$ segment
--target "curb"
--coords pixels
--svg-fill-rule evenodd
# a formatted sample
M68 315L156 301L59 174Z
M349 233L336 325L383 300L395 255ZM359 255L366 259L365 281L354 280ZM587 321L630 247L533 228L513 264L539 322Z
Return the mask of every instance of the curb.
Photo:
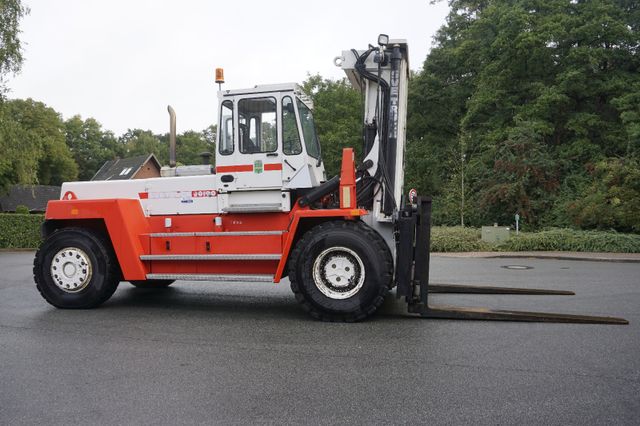
M458 258L479 258L494 259L498 258L511 259L527 258L532 259L543 259L600 262L629 263L640 263L640 254L636 253L599 253L577 252L516 252L440 252L438 253L432 253L432 256Z

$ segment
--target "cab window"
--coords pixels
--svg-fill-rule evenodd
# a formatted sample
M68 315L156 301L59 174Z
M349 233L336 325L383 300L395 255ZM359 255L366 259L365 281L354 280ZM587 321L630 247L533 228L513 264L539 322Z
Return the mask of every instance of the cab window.
M276 99L272 97L264 97L266 98L243 99L238 102L239 148L242 153L256 153L273 152L277 150L277 142Z
M287 155L296 155L302 153L302 147L298 128L295 115L294 105L291 97L285 96L282 100L282 115L283 137L283 152Z
M320 158L320 147L315 128L313 117L310 109L302 102L298 99L296 99L300 116L300 120L307 154L312 157L318 159Z
M219 153L223 155L228 155L233 153L234 149L233 132L234 134L233 121L233 102L228 100L223 102L222 102L220 118L220 134Z

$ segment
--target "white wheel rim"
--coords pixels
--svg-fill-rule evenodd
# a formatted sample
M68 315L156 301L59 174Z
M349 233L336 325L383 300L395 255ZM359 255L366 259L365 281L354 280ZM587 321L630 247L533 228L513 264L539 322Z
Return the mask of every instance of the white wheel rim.
M53 282L63 291L69 293L75 293L81 291L89 284L92 274L92 270L91 263L88 256L83 250L73 247L68 247L59 251L52 259L50 271Z
M316 287L326 296L332 299L346 299L353 296L362 288L365 278L365 271L363 263L360 257L351 249L344 247L331 247L321 252L317 257L313 265L313 276Z

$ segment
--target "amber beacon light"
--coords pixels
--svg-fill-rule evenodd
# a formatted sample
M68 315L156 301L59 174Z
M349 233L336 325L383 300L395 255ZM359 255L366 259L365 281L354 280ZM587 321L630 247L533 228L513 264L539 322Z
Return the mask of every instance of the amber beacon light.
M221 84L225 83L224 78L224 69L222 68L216 68L215 71L215 82L219 85L219 89L221 88Z

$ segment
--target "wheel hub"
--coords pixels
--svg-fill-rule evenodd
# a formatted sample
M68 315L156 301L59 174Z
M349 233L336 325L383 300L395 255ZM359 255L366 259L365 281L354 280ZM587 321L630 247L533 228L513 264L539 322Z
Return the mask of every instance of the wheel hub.
M324 295L333 299L345 299L350 297L357 293L364 283L364 266L362 261L358 255L352 250L345 247L332 247L323 251L316 259L313 266L313 275L316 286Z
M92 273L92 267L88 256L83 250L73 247L68 247L59 251L52 259L50 271L52 280L58 288L68 293L73 293L81 291L87 286L91 279Z

